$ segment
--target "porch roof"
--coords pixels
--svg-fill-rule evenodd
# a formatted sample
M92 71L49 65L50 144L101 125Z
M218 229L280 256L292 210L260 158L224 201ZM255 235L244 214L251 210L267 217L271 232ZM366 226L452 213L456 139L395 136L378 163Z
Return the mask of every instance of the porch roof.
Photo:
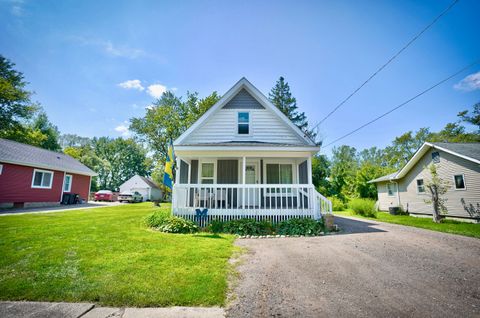
M223 142L209 143L203 143L189 144L179 145L175 146L175 150L179 151L186 150L195 150L206 151L210 150L217 151L264 151L292 151L296 152L299 151L315 153L320 150L320 146L311 146L294 144L282 143L275 143L256 141L221 141Z

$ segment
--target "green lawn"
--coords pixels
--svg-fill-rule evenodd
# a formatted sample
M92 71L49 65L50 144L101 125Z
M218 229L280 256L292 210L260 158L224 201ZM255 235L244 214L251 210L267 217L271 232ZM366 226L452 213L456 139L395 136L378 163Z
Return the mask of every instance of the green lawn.
M335 211L334 214L341 216L349 216L362 218L404 225L427 229L436 231L480 238L480 224L476 224L456 221L452 220L445 220L441 223L434 223L431 217L427 218L414 217L405 215L399 215L395 216L385 212L377 212L377 218L370 218L357 215L350 211Z
M0 300L64 301L71 302L84 301L113 306L146 306L193 305L208 306L224 304L227 290L227 276L230 270L228 261L234 250L234 236L224 235L218 236L205 234L191 235L165 234L148 229L142 223L143 217L155 210L150 202L112 207L43 214L0 216ZM170 209L170 205L164 204L161 209Z

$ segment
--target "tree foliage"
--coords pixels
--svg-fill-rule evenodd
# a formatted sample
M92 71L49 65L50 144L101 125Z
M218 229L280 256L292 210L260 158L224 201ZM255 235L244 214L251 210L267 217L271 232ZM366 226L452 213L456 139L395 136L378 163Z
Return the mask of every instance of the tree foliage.
M147 150L132 139L100 137L101 138L93 138L89 143L79 146L71 146L64 148L65 153L75 158L99 174L93 180L92 190L104 189L113 190L118 190L121 184L135 175L148 176L151 172L153 163L151 159L147 157Z
M451 186L449 182L444 180L438 175L437 168L435 164L431 164L426 168L430 173L430 179L426 181L425 186L429 191L430 199L426 200L425 199L425 203L432 204L432 213L434 222L439 223L441 220L442 214L447 214L448 212L447 208L445 204L447 200L444 196L448 190Z
M61 150L58 142L59 132L56 126L49 121L47 114L43 111L39 105L32 102L31 97L32 93L26 89L27 84L22 73L14 69L15 64L4 57L0 55L0 138L4 138L55 151Z
M270 101L298 127L308 136L313 139L315 138L316 134L312 131L308 129L308 122L305 113L298 110L298 107L296 102L296 98L292 96L289 84L285 81L284 77L280 77L277 81L274 87L270 90L269 97Z
M170 140L174 140L178 137L212 106L220 99L220 96L215 92L202 99L199 98L197 93L193 93L187 92L187 97L184 103L180 97L175 96L174 92L166 92L148 108L145 116L131 119L130 130L134 132L140 140L146 142L154 152L158 161L164 162Z
M32 93L26 89L27 82L25 81L22 73L15 70L14 68L15 64L0 54L0 135L12 134L12 131L22 130L22 125L24 121L30 119L35 113L38 107L30 101Z

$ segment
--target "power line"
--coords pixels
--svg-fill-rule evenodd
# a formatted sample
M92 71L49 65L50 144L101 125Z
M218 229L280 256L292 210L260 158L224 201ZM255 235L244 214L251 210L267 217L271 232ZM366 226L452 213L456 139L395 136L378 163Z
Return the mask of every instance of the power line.
M480 63L480 60L476 60L476 61L464 67L458 71L444 79L438 82L432 86L409 99L393 108L372 120L364 124L352 131L338 138L323 147L327 147L351 135L365 127L369 125L386 116L396 110L404 106L419 97L425 94L440 85L446 82L461 73L475 65Z
M341 102L336 106L319 122L314 126L310 129L314 130L334 113L352 97L360 90L371 80L402 53L404 51L424 33L457 4L459 0L454 0L447 8L430 23L415 36L403 47L395 54L384 64L378 69L366 80L357 88Z

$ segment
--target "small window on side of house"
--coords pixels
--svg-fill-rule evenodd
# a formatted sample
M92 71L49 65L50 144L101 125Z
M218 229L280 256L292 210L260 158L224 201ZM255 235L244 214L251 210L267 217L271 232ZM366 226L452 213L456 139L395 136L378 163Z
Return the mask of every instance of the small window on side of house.
M464 176L463 174L458 174L460 175L454 175L455 190L465 190L466 188Z
M439 163L440 161L440 156L439 152L432 152L432 162L435 163Z
M396 192L396 188L394 183L388 183L387 186L387 190L388 196L394 196Z
M238 120L237 125L238 123L238 128L237 133L241 135L246 135L250 134L250 116L249 112L239 112L238 115Z
M422 179L418 179L416 180L417 186L417 193L425 193L425 191L424 180Z

